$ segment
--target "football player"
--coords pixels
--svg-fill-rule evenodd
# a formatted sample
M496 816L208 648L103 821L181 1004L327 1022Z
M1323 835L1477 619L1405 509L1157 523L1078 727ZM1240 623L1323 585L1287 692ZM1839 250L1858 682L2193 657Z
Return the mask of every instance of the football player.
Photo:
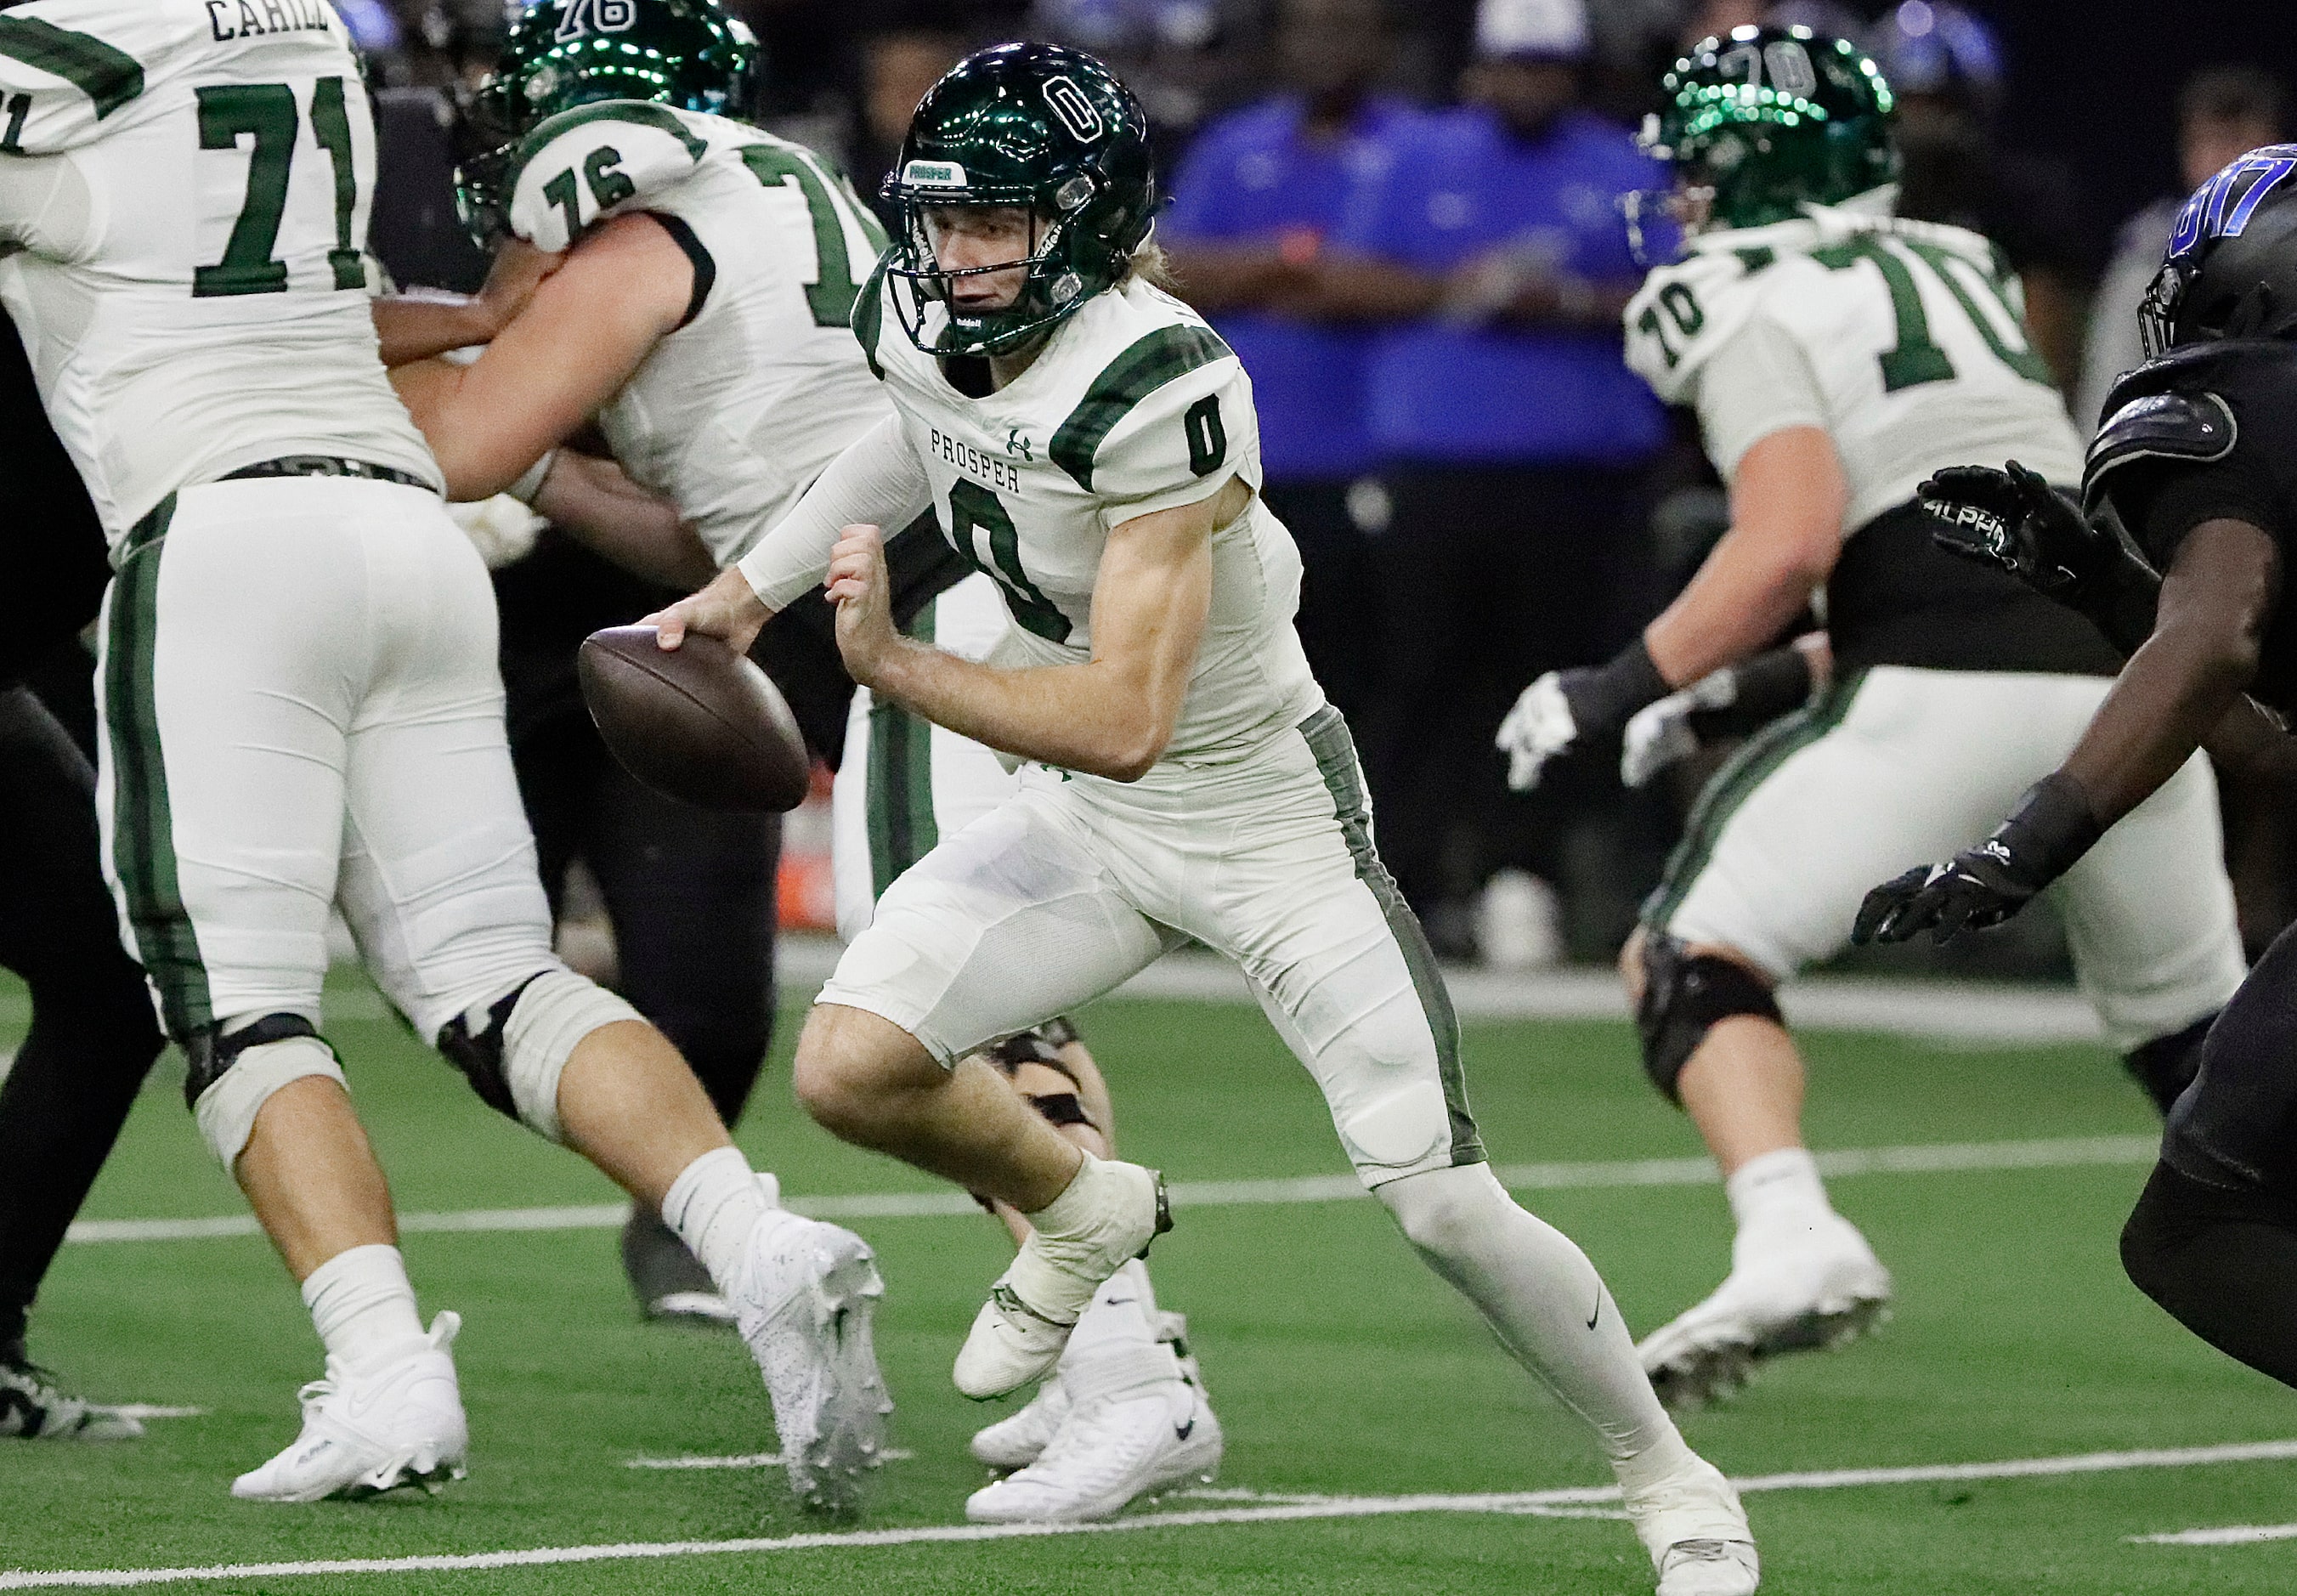
M2140 316L2149 362L2123 376L2109 396L2106 422L2090 447L2079 507L2020 465L1944 471L1922 489L1940 518L1939 542L1996 565L2095 619L2130 657L2075 745L1984 842L1875 888L1859 914L1859 935L1899 942L1928 928L1938 939L2003 921L2104 849L2185 769L2203 740L2230 757L2260 759L2285 777L2297 768L2297 749L2273 718L2297 714L2297 657L2286 623L2288 558L2297 541L2297 144L2257 149L2228 164L2187 200ZM2131 1280L2211 1345L2286 1384L2297 1385L2297 927L2275 941L2208 1033L2194 1081L2171 1110L2159 1161L2121 1236L2121 1256Z
M1713 1295L1645 1339L1643 1362L1668 1398L1694 1403L1740 1381L1753 1361L1856 1337L1883 1313L1891 1280L1857 1228L1832 1210L1800 1131L1804 1069L1772 991L1781 979L1840 950L1870 883L1947 849L2071 749L2106 689L2118 656L2095 629L2007 578L1934 550L1914 489L1942 464L2013 455L2054 482L2076 481L2080 450L2050 375L2025 338L2016 281L1988 239L1958 228L1894 218L1891 91L1857 48L1802 29L1748 27L1705 42L1673 69L1644 141L1676 174L1673 202L1690 234L1682 260L1654 271L1626 313L1629 359L1663 397L1696 407L1708 451L1731 489L1732 527L1679 597L1610 664L1544 677L1527 690L1499 734L1519 787L1563 749L1615 737L1642 709L1764 648L1813 603L1823 608L1834 665L1813 702L1752 738L1708 785L1622 959L1651 1082L1689 1112L1721 1166L1737 1230L1729 1277ZM2190 1077L2201 1036L2243 974L2209 766L2193 759L2072 874L2057 894L2079 977L2108 1037L2164 1110Z
M889 886L811 1011L794 1065L801 1100L828 1129L1010 1205L1033 1227L955 1360L958 1388L982 1400L1015 1390L1053 1367L1085 1306L1168 1223L1155 1172L1083 1151L1017 1103L975 1051L1107 991L1190 936L1236 960L1321 1088L1350 1159L1428 1262L1477 1304L1508 1347L1597 1434L1667 1595L1753 1592L1757 1555L1731 1485L1686 1446L1651 1391L1600 1277L1571 1242L1514 1205L1489 1171L1463 1090L1457 1023L1424 938L1375 852L1361 773L1344 721L1324 703L1292 628L1301 567L1288 534L1263 505L1250 379L1206 323L1153 282L1155 190L1140 106L1096 60L1060 47L1009 44L974 54L938 82L919 107L886 193L900 219L893 244L855 303L853 328L898 412L852 446L734 569L655 618L665 647L697 629L744 648L769 617L827 577L846 665L877 695L1023 761L1019 794L939 845ZM900 636L892 624L880 528L904 526L930 505L950 542L998 584L1009 624L983 662Z
M450 1347L460 1320L443 1312L425 1333L398 1247L390 1195L320 1027L328 905L339 903L381 988L494 1107L585 1155L686 1238L735 1306L766 1378L794 1484L809 1501L844 1504L879 1443L884 1400L867 1331L876 1266L858 1237L779 1209L771 1179L753 1174L679 1055L627 1005L559 963L505 743L491 594L476 552L444 510L440 471L378 361L362 245L375 179L371 110L343 23L316 0L233 12L193 0L31 0L0 17L0 75L11 154L0 166L0 222L13 247L0 275L52 419L99 509L116 569L100 622L103 752L97 786L106 874L167 1031L187 1056L186 1094L204 1139L238 1181L301 1287L327 1354L327 1378L305 1387L299 1439L232 1486L241 1497L299 1502L458 1476L468 1437Z
M452 498L480 498L528 475L524 494L617 559L668 574L691 536L720 567L742 556L845 448L893 413L847 323L858 288L885 242L877 222L833 166L732 116L747 102L752 56L732 21L706 0L632 0L629 21L600 53L584 0L552 1L523 13L478 103L462 194L479 226L566 259L473 362L405 364L393 375L440 459ZM1093 1312L1066 1364L1033 1403L975 1438L976 1456L1018 1474L997 1497L1010 1516L1050 1519L1105 1517L1143 1492L1211 1472L1223 1438L1169 1318L1159 1313L1141 1263ZM840 928L852 936L869 922L877 894L934 843L1009 797L1017 781L988 750L861 692L852 706L838 778L835 852ZM1088 1150L1106 1156L1113 1127L1107 1084L1066 1020L1004 1038L984 1054L1038 1114ZM908 631L977 658L1004 629L995 583L962 564L929 528L905 547L898 607ZM579 457L549 452L590 416L631 478L676 506L685 521L573 502L597 473Z

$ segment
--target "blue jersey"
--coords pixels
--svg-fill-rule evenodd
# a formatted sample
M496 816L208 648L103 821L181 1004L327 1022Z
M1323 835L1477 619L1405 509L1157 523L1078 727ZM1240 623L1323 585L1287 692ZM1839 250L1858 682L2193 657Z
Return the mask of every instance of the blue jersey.
M1663 187L1663 174L1617 127L1585 113L1567 113L1535 144L1518 139L1490 111L1473 108L1421 119L1400 133L1388 170L1366 186L1342 234L1342 243L1426 270L1443 273L1495 249L1532 251L1562 272L1593 281L1632 282L1642 275L1630 255L1618 199L1627 191ZM1626 366L1616 331L1505 330L1428 319L1390 328L1376 340L1368 370L1371 429L1377 447L1388 457L1535 463L1627 463L1657 448L1665 432L1662 408Z
M1180 168L1173 185L1176 199L1161 226L1173 240L1222 242L1298 233L1326 240L1340 230L1357 193L1387 174L1397 133L1423 115L1405 102L1382 97L1365 103L1341 139L1326 144L1304 137L1305 103L1285 95L1239 110L1206 128ZM1313 324L1261 311L1236 311L1212 319L1254 379L1266 470L1272 481L1350 476L1371 469L1378 456L1366 424L1365 370L1372 338L1364 329Z

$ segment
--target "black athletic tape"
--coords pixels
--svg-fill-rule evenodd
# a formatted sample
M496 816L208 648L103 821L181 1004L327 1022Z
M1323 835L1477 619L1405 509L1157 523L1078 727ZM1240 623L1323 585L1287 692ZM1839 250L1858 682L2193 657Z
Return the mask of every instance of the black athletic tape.
M484 1103L515 1122L521 1120L504 1068L504 1032L506 1021L523 993L544 972L538 972L486 1008L486 1023L475 1036L469 1029L467 1015L457 1016L440 1029L434 1044L438 1051L462 1074Z
M1682 940L1652 929L1647 932L1642 956L1646 977L1636 1016L1645 1071L1663 1097L1680 1105L1679 1075L1709 1030L1724 1019L1749 1014L1782 1024L1782 1016L1771 989L1760 978L1733 960L1709 955L1689 956Z
M1074 1093L1024 1094L1025 1099L1039 1115L1055 1126L1081 1125L1098 1130L1083 1107L1080 1098Z
M1014 1035L987 1050L987 1057L1010 1078L1025 1065L1034 1064L1054 1070L1074 1084L1082 1085L1074 1072L1061 1057L1058 1048L1075 1039L1075 1031L1064 1021L1058 1021ZM1065 1032L1064 1041L1052 1040L1056 1024Z
M301 1015L277 1012L265 1016L225 1036L218 1036L218 1027L212 1024L197 1030L185 1045L187 1069L184 1088L186 1107L194 1107L199 1098L226 1073L241 1054L252 1048L295 1037L319 1037L314 1024Z

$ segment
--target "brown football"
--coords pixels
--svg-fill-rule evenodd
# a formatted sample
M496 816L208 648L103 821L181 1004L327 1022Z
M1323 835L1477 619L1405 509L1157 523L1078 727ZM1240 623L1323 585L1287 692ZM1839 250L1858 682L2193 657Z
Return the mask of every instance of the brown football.
M784 812L799 805L810 789L810 761L796 720L781 693L756 665L714 638L690 633L679 650L662 650L654 627L629 626L595 631L580 646L577 664L586 706L607 748L634 777L658 793L702 808L718 810Z

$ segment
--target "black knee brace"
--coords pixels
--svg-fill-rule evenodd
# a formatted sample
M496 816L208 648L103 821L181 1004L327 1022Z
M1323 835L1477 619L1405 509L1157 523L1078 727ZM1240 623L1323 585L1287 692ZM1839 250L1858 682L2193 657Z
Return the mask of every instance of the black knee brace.
M1636 1016L1645 1071L1662 1096L1679 1104L1679 1074L1713 1025L1729 1017L1749 1015L1783 1024L1772 990L1757 975L1733 960L1709 955L1689 956L1682 941L1658 930L1648 930L1642 954L1645 978Z
M2165 1116L2198 1072L2202 1044L2218 1016L2213 1012L2178 1032L2150 1040L2122 1057L2125 1067L2152 1098Z
M195 1107L199 1098L229 1069L240 1055L250 1049L294 1037L318 1037L316 1027L300 1014L278 1013L267 1016L225 1036L218 1036L216 1024L206 1025L193 1033L185 1045L187 1065L184 1089L186 1107Z
M1075 1072L1061 1058L1058 1049L1076 1041L1079 1036L1072 1022L1064 1016L1058 1017L1029 1032L1021 1032L990 1049L987 1057L1010 1080L1024 1065L1035 1064L1054 1071L1080 1086ZM1056 1126L1079 1124L1098 1130L1083 1107L1079 1095L1074 1092L1020 1095L1043 1117Z
M523 1123L504 1069L504 1026L518 1001L538 974L486 1008L484 1025L475 1033L470 1029L470 1013L457 1016L442 1027L434 1041L435 1049L463 1074L484 1103L512 1120Z

